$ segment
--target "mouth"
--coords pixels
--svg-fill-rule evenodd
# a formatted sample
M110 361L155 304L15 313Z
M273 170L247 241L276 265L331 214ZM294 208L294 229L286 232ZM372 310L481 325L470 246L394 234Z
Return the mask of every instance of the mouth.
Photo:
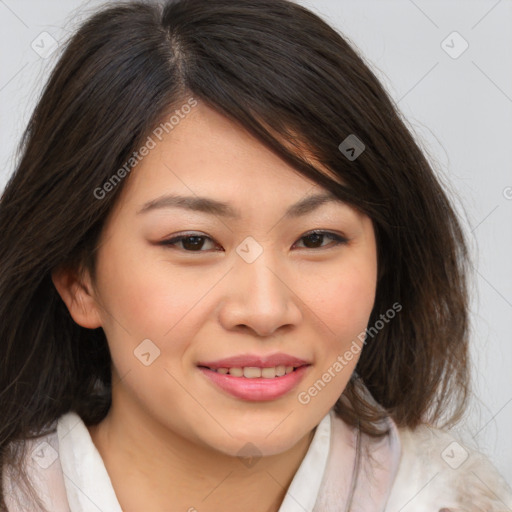
M305 364L297 367L280 365L273 367L223 367L215 368L199 365L198 368L209 384L213 384L214 388L222 393L241 400L252 402L271 401L285 396L298 386L308 371L311 364Z

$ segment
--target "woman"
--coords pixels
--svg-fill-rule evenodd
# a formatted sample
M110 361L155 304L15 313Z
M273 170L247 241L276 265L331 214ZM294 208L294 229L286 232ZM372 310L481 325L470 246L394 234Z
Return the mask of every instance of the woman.
M1 257L0 303L2 510L214 511L230 509L249 511L419 510L510 511L512 491L488 460L444 431L463 417L469 391L466 275L467 251L461 227L447 197L378 80L340 35L309 11L286 0L180 0L165 4L128 2L97 12L72 38L52 74L25 133L20 161L4 192L0 207Z

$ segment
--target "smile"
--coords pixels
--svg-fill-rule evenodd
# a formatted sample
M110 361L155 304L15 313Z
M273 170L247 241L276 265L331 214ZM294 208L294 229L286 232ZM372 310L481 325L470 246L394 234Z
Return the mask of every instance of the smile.
M219 368L208 368L211 370L221 374L234 376L235 377L243 377L251 379L254 378L264 378L269 379L277 377L281 377L292 372L292 371L298 367L280 365L279 366L269 367L253 367L249 366L245 367Z
M285 395L294 389L304 377L311 365L307 364L299 367L288 366L264 367L239 367L211 369L207 367L199 366L199 370L216 389L242 400L249 401L268 401L277 399Z

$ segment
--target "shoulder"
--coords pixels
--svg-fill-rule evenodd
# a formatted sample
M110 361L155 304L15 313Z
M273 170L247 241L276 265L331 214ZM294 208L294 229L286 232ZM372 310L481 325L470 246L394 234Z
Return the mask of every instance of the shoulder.
M428 512L437 512L444 509L455 512L510 512L512 508L512 490L485 455L470 448L449 432L427 425L421 425L415 429L399 428L398 433L401 446L401 455L399 465L385 512Z
M2 474L2 487L5 494L6 505L9 512L18 512L46 510L54 512L69 512L67 497L59 454L59 442L56 421L53 429L45 435L32 439L12 443L20 450L24 449L23 466L32 488L27 488L10 467L4 467ZM40 499L40 505L36 501Z

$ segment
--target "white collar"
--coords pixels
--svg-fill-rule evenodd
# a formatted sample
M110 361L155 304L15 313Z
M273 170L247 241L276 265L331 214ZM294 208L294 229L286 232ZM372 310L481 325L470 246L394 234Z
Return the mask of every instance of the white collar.
M93 442L89 432L82 420L75 412L68 412L58 420L57 431L59 442L59 455L70 509L74 512L96 512L101 509L111 512L122 512L110 479L101 456ZM321 421L317 427L309 448L290 485L278 512L301 512L313 510L318 494L327 463L331 434L331 415L335 413L331 410Z
M116 496L110 479L101 456L93 442L88 429L78 414L72 411L65 414L59 418L57 426L57 433L59 441L59 453L70 510L74 512L98 512L98 510L107 510L111 512L123 512Z
M317 427L309 448L288 489L285 497L278 512L308 512L312 511L316 501L327 464L330 444L331 430L331 414L335 413L331 410L321 421Z

